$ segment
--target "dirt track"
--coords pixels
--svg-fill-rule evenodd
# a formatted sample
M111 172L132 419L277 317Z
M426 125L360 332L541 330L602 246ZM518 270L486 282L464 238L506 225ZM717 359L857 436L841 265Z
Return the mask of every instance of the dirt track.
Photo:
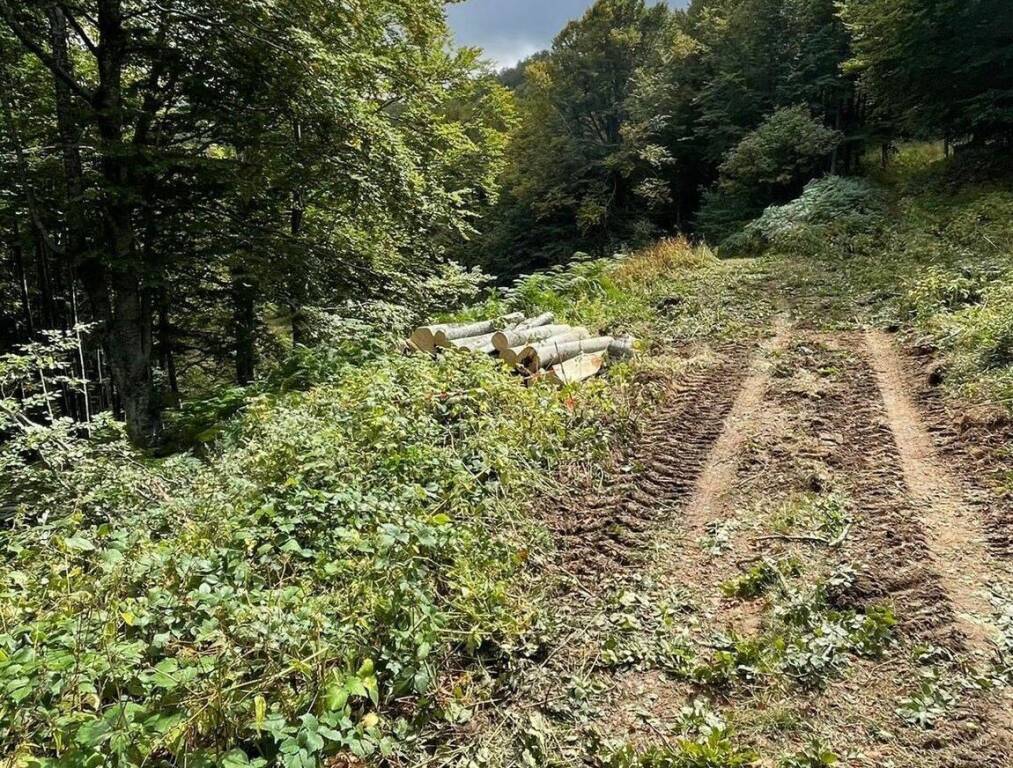
M563 571L576 579L581 608L561 609L573 623L586 622L574 647L551 655L550 678L593 673L607 694L597 703L592 725L570 741L606 734L635 745L670 744L677 737L681 707L703 697L735 727L740 739L769 765L814 737L831 746L847 766L1013 766L1013 731L1003 690L979 682L995 674L995 644L1000 636L992 611L992 591L1011 584L1006 562L988 542L995 539L995 505L983 503L983 489L966 486L954 460L960 446L951 443L944 458L932 440L938 429L918 410L914 363L903 357L890 338L877 333L809 333L781 326L758 348L733 347L683 382L651 419L602 495L568 500L552 517ZM826 588L829 616L870 614L886 606L897 620L888 646L876 653L840 649L819 684L801 683L782 659L756 670L741 667L719 687L659 662L649 652L614 658L615 637L641 650L672 627L656 617L661 596L678 593L683 617L674 622L704 658L715 646L712 638L727 634L776 648L786 605L842 572L854 573L843 586ZM780 582L760 595L731 595L727 586L756 563L772 564ZM621 590L641 596L623 603L634 629L609 627L610 601ZM841 518L834 528L821 517L828 509ZM793 727L773 727L779 717Z

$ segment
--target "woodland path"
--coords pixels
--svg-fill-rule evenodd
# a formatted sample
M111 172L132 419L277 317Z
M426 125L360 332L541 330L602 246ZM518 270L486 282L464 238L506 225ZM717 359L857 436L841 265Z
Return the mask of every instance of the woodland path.
M758 344L737 344L709 352L653 414L615 473L595 493L567 498L551 519L570 600L559 600L560 620L576 629L541 663L531 685L543 688L546 716L567 719L567 705L558 702L560 680L585 683L589 718L554 731L555 749L544 749L574 758L591 742L609 738L641 748L671 749L687 736L687 708L702 700L727 723L739 743L771 767L815 740L833 750L844 766L989 768L1013 765L1013 731L1007 674L998 654L1003 632L994 610L1013 585L1008 554L988 522L1006 517L1006 502L975 481L975 464L958 443L936 444L945 431L920 400L918 367L891 337L875 331L826 332L794 328L784 319ZM842 636L886 607L897 622L882 647L872 648L859 631Z

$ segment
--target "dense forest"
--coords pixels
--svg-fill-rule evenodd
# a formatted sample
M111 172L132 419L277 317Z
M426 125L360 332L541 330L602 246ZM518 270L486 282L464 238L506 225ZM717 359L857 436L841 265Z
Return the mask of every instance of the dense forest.
M683 10L645 0L596 0L542 51L504 71L453 39L442 0L0 0L0 768L107 766L386 766L682 768L925 766L991 768L1013 758L1013 728L1002 724L1013 679L1013 575L1009 574L1013 483L1013 4L1008 0L691 0ZM419 323L490 321L513 312L637 339L637 355L580 386L555 387L480 355L424 354L404 342ZM925 391L911 397L888 342L870 328L901 332ZM623 674L658 674L678 688L640 699ZM658 528L663 510L678 510L686 527L677 546ZM963 620L996 609L991 640ZM741 454L739 487L719 468ZM737 503L749 520L707 517ZM677 724L643 712L668 701Z

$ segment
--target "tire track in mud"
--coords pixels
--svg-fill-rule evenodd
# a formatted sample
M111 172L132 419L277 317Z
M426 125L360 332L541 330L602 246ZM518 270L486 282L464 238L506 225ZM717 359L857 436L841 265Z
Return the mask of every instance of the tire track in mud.
M891 598L900 605L899 617L906 633L920 641L961 648L961 639L952 631L955 619L950 599L934 568L926 533L916 513L910 508L901 460L875 372L865 357L864 339L859 335L824 337L850 354L848 375L844 385L826 400L814 426L816 431L823 431L835 439L837 444L823 452L821 457L848 488L861 517L852 544L853 554L866 565L859 591L869 600Z
M724 418L721 427L721 433L703 467L691 498L685 508L681 525L685 534L690 537L702 535L708 524L718 519L715 513L719 508L722 497L735 481L742 447L748 435L750 426L758 420L770 382L770 370L762 351L752 363L731 409ZM776 334L767 346L766 354L779 352L788 344L789 334L786 324L778 322Z
M914 387L917 404L936 452L959 477L962 485L972 492L965 500L979 516L993 561L1013 562L1013 492L1010 487L1010 480L1013 476L1013 453L1008 449L1013 443L1013 423L1004 409L974 407L969 414L966 404L949 400L939 388L938 368L929 360L905 357L909 367L918 367L918 383Z
M876 330L866 333L866 342L876 374L892 432L898 448L905 482L912 499L920 510L920 520L927 533L927 541L944 587L954 607L958 626L973 651L984 656L990 655L1000 634L992 619L992 609L987 596L990 584L997 570L989 555L984 532L977 514L964 501L965 493L938 457L927 429L907 392L908 386L901 362L888 337Z
M674 515L680 503L693 493L749 371L746 348L734 347L723 351L719 362L689 375L661 405L632 448L625 454L625 464L631 471L611 477L605 490L588 505L568 500L550 523L564 567L585 581L641 564L651 551L654 531Z
M848 484L859 518L849 550L859 563L859 580L852 597L868 603L886 599L895 604L904 644L926 643L945 648L961 657L969 648L959 613L960 607L940 571L931 535L921 520L925 505L908 485L903 453L894 432L888 399L898 392L883 393L872 355L863 336L841 336L836 339L853 357L846 386L832 404L828 418L842 433L842 446L825 457L836 473ZM970 768L988 768L1011 764L1010 736L1002 707L982 696L968 696L934 731L911 733L908 748L925 757L925 765Z

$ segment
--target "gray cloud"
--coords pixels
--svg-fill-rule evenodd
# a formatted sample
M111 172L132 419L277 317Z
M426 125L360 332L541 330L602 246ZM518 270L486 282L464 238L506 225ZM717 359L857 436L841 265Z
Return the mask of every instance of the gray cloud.
M579 17L592 4L594 0L468 0L462 4L449 6L448 13L458 44L482 47L490 59L500 66L510 66L529 55L550 45L552 39L571 19ZM687 0L667 0L672 6L684 6Z

